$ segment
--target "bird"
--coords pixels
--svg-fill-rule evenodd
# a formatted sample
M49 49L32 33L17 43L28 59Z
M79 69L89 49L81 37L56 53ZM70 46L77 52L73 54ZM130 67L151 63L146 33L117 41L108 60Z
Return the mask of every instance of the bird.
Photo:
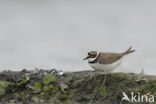
M131 49L133 48L131 46L125 51L120 53L110 52L104 52L92 51L88 52L88 53L87 57L82 60L88 60L89 65L96 71L102 71L106 73L110 73L114 71L115 69L116 68L120 65L124 57L131 53L135 52L136 51Z

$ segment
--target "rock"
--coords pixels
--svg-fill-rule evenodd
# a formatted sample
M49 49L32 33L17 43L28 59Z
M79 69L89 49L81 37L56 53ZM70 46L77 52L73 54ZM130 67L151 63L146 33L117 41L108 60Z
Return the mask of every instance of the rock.
M148 76L143 74L139 74L129 73L116 73L108 74L106 78L105 83L103 83L106 75L102 72L87 71L71 72L67 72L65 73L61 71L57 71L56 69L48 70L44 70L36 69L35 71L31 71L23 70L19 72L15 72L9 71L0 72L0 104L11 103L23 104L28 103L39 104L37 103L43 104L47 103L50 104L120 104L122 97L123 97L122 92L129 94L133 92L150 95L151 94L156 95L156 76ZM126 102L126 104L129 104L129 102ZM141 103L136 103L139 104L143 104Z

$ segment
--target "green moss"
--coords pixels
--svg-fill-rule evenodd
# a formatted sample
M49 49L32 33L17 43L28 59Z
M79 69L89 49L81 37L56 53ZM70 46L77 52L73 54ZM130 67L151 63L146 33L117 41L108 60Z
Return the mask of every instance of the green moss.
M50 97L50 103L59 104L60 102L60 100L56 97Z
M41 86L42 88L41 83L37 82L35 82L33 86L29 85L29 87L32 91L34 93L39 93L41 90Z
M68 98L68 95L66 91L64 91L60 94L59 98L62 100L64 100Z
M27 83L28 82L30 78L29 77L25 77L21 80L23 81L20 81L20 82L15 85L17 86L22 86L22 85Z
M61 91L63 91L64 92L66 88L67 90L68 86L65 84L61 84L60 87L61 87Z
M16 84L5 81L1 81L0 79L0 95L4 95L6 91L6 90L8 87L9 86L14 85Z
M52 86L51 91L50 89L51 93L52 94L53 94L57 92L58 91L58 87Z
M0 88L0 95L4 95L5 93L5 87L4 89L1 85Z
M32 100L33 101L36 103L39 103L39 98L35 96L34 96L31 98Z
M52 87L51 85L45 85L43 88L44 91L50 91Z
M44 78L43 76L43 80L39 79L38 77L36 78L30 76L30 79L25 77L20 82L16 83L15 84L16 80L12 83L5 81L0 81L0 93L1 95L0 102L7 101L10 103L18 102L19 98L21 103L22 102L37 104L73 104L78 103L89 104L87 103L94 104L100 104L100 102L107 104L113 104L111 103L119 104L118 102L119 100L119 103L123 96L122 97L122 93L124 90L128 95L132 91L137 93L137 91L143 94L149 93L155 96L156 96L156 82L154 78L152 82L149 78L148 84L146 81L140 80L140 82L135 81L137 74L117 73L108 74L104 84L103 86L103 82L105 75L106 74L101 73L83 72L85 73L80 72L79 73L66 74L64 76L54 76L56 75L47 74ZM14 90L14 93L13 91L12 93L10 89ZM16 99L14 100L11 99Z
M44 85L45 84L49 84L55 81L56 80L56 76L51 74L47 74L45 78L43 80Z

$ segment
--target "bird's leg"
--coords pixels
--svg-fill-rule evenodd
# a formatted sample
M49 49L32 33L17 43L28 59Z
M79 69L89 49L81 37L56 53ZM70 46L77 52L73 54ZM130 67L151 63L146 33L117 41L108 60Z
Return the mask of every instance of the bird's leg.
M106 78L107 78L107 74L105 74L105 75L102 86L106 85L105 84Z
M98 71L93 70L91 76L91 80L93 78L94 74L98 73L96 72ZM96 81L96 76L95 79Z

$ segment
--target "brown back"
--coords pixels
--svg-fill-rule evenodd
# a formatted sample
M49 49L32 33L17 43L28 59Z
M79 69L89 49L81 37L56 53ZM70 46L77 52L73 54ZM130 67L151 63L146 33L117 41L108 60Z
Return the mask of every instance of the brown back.
M124 56L124 54L122 53L117 53L105 52L101 52L98 57L98 58L97 62L101 64L110 64L118 60Z

